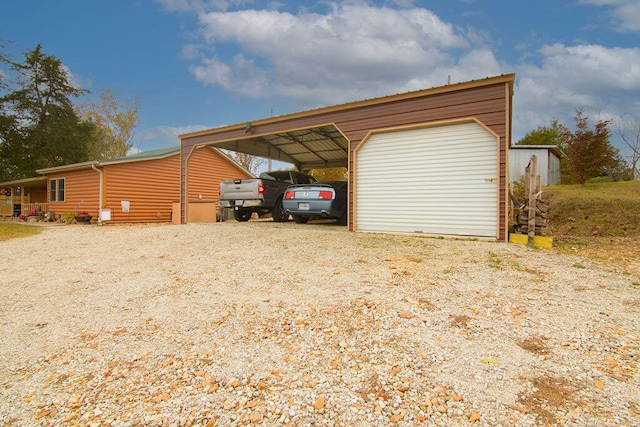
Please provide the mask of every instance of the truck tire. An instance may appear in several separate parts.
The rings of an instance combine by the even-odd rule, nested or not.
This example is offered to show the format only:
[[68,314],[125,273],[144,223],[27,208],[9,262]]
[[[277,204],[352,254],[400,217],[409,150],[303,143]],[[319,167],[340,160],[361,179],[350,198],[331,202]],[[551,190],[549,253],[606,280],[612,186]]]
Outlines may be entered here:
[[248,222],[251,217],[253,212],[251,210],[243,209],[238,209],[233,211],[234,219],[239,222]]
[[289,217],[289,215],[285,210],[283,207],[282,198],[279,198],[276,202],[273,209],[272,213],[272,217],[275,222],[284,222],[288,221]]
[[298,224],[306,224],[310,218],[302,216],[298,215],[292,215],[293,217],[294,222]]

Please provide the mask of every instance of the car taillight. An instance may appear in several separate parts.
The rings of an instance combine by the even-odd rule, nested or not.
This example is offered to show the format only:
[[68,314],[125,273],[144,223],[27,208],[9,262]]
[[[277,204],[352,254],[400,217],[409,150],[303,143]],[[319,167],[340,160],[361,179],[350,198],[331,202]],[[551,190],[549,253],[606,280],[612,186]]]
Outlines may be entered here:
[[293,191],[287,191],[285,194],[285,199],[294,199],[295,197],[295,192]]
[[265,193],[265,185],[263,183],[259,183],[258,186],[258,194],[260,195],[264,195]]
[[318,199],[332,199],[333,197],[333,193],[330,191],[319,191]]

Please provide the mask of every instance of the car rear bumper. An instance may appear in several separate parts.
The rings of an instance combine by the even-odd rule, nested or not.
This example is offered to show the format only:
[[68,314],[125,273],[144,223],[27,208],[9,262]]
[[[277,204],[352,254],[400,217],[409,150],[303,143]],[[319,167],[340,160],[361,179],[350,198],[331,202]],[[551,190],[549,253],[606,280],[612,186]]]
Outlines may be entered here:
[[[333,208],[333,204],[331,200],[309,200],[305,201],[297,200],[284,200],[283,205],[285,211],[293,215],[297,215],[307,217],[327,217],[336,218],[340,216],[340,212],[338,212]],[[308,209],[305,208],[306,204],[308,205]]]

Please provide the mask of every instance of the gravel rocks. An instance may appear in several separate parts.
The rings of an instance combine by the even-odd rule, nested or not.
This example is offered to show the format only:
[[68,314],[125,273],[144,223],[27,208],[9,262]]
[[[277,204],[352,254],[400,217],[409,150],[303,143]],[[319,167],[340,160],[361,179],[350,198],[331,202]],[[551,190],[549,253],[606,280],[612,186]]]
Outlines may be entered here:
[[478,425],[640,425],[640,382],[638,375],[640,328],[640,278],[591,261],[518,246],[491,242],[434,239],[417,236],[351,233],[331,224],[299,224],[259,221],[246,223],[193,224],[178,226],[47,226],[41,235],[0,243],[0,335],[0,425],[178,426],[245,425]]

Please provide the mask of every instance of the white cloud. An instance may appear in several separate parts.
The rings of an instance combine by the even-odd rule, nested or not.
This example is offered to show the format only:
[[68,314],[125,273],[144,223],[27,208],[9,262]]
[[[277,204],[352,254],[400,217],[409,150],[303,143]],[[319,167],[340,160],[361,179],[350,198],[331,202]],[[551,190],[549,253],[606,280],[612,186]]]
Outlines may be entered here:
[[[447,84],[448,78],[453,83],[513,72],[517,73],[514,103],[514,141],[530,130],[555,118],[570,126],[576,108],[583,108],[590,117],[621,118],[640,108],[640,48],[607,47],[588,43],[572,45],[554,44],[530,48],[520,64],[499,61],[488,32],[474,28],[462,29],[444,21],[427,9],[413,6],[412,0],[388,1],[405,8],[376,7],[363,0],[353,0],[342,3],[328,3],[324,12],[301,9],[295,13],[282,11],[280,3],[273,3],[269,9],[247,9],[230,12],[199,9],[199,43],[186,47],[183,54],[196,62],[189,68],[197,80],[243,97],[292,99],[302,109],[386,95]],[[584,3],[609,7],[614,15],[640,16],[638,0],[580,0]],[[634,27],[634,19],[622,25],[629,30]]]
[[66,75],[71,86],[77,89],[87,89],[91,88],[93,82],[90,78],[86,78],[81,75],[73,73],[71,69],[62,63],[61,69]]
[[514,129],[521,133],[532,129],[539,125],[548,123],[551,118],[556,118],[570,125],[576,108],[584,108],[586,113],[592,116],[603,115],[616,120],[626,115],[629,110],[638,108],[638,93],[640,93],[640,48],[608,48],[598,45],[585,45],[569,46],[556,44],[540,48],[541,65],[523,65],[518,71],[517,85],[514,100]]
[[610,14],[614,21],[614,28],[619,31],[628,32],[633,32],[640,31],[640,1],[636,0],[581,0],[582,3],[595,5],[606,6],[611,8]]
[[240,6],[252,3],[252,0],[154,0],[162,6],[167,12],[190,12],[194,11],[199,12],[215,10],[225,11],[234,6]]
[[[200,64],[192,66],[191,71],[197,79],[207,84],[217,85],[241,95],[257,97],[281,96],[322,104],[333,103],[381,95],[406,89],[418,89],[410,82],[425,81],[432,70],[453,67],[458,60],[449,51],[470,51],[469,41],[450,24],[443,22],[433,13],[425,9],[395,9],[350,3],[343,5],[335,5],[325,14],[311,13],[303,11],[296,15],[273,10],[245,10],[227,13],[215,12],[200,14],[202,38],[211,45],[230,43],[238,45],[241,53],[227,57],[218,49],[216,56],[202,60]],[[481,72],[474,78],[487,77],[487,73]]]

